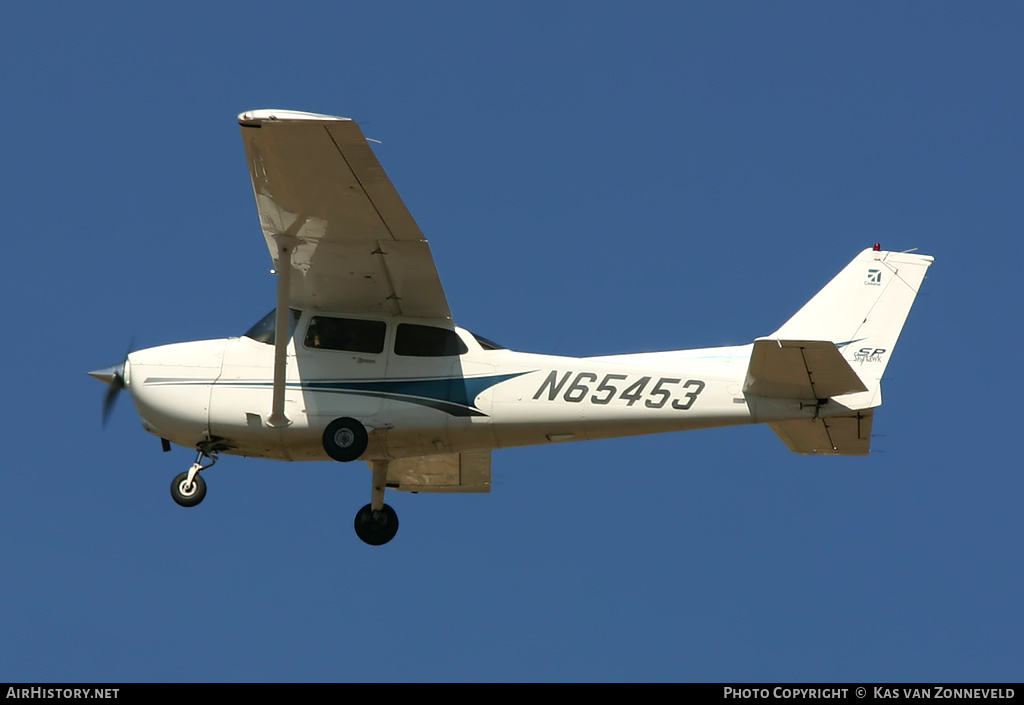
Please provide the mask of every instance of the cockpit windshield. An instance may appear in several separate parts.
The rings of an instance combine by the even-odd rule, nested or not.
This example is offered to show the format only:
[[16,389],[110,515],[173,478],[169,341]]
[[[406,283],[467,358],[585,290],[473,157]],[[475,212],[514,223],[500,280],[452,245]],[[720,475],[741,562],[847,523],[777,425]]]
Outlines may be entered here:
[[[258,322],[247,331],[244,336],[265,344],[274,345],[276,342],[276,309],[272,310]],[[288,336],[291,337],[294,331],[295,327],[300,315],[300,311],[295,309],[290,309],[290,314]]]

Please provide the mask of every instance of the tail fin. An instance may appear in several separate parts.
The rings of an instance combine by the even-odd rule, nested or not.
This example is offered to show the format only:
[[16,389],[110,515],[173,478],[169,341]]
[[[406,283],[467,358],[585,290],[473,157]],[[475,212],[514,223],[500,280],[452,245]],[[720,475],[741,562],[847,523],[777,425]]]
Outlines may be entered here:
[[880,404],[880,381],[926,272],[933,261],[932,256],[866,249],[842,270],[815,296],[769,338],[775,340],[830,340],[868,388],[864,403],[858,403],[855,408],[868,408]]

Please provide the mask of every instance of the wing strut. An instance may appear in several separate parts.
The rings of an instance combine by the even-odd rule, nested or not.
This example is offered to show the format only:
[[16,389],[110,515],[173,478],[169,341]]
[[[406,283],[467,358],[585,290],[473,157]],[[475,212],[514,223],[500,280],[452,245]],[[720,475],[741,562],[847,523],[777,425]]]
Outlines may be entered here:
[[272,409],[267,421],[268,425],[275,428],[287,427],[291,422],[284,413],[284,406],[286,386],[286,374],[287,346],[289,341],[290,297],[291,258],[294,239],[283,235],[276,237],[278,255],[276,259],[277,290],[276,297],[277,302],[275,326],[275,353],[274,364]]

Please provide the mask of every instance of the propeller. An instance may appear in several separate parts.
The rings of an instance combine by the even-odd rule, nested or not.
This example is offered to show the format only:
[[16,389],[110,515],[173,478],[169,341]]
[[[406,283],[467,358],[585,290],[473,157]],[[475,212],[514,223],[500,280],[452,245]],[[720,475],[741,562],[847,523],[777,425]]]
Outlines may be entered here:
[[126,355],[125,360],[119,364],[87,373],[92,377],[110,385],[104,397],[102,412],[102,422],[105,426],[113,409],[119,392],[127,386],[125,374],[128,363]]

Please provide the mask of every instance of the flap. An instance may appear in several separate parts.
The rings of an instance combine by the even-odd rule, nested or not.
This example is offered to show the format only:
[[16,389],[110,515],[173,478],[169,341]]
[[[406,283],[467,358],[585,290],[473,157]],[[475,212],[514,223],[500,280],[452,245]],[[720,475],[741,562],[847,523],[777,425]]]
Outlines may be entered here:
[[448,454],[396,459],[389,462],[387,476],[387,488],[417,492],[490,492],[490,451],[472,451],[456,454]]

